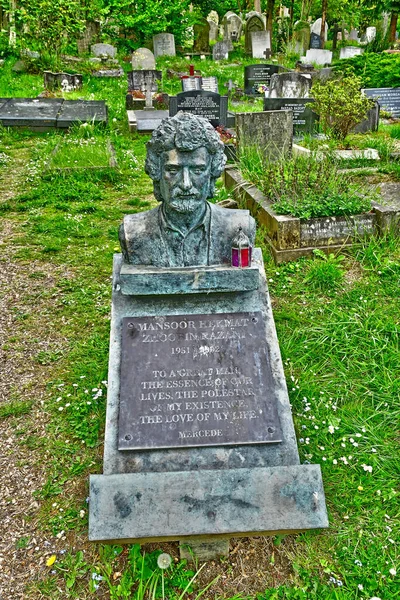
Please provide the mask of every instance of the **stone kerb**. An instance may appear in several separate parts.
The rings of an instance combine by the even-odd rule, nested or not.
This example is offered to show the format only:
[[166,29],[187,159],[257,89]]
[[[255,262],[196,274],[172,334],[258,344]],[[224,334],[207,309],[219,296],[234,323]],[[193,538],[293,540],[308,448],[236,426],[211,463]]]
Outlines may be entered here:
[[248,208],[260,225],[265,228],[266,235],[265,240],[269,245],[276,264],[298,259],[303,256],[311,257],[316,248],[328,253],[333,251],[338,252],[358,243],[361,237],[369,237],[376,234],[380,235],[399,226],[400,214],[396,209],[382,206],[377,203],[373,203],[371,212],[357,215],[334,217],[324,217],[309,219],[301,219],[287,215],[277,215],[273,209],[271,203],[261,191],[255,186],[243,179],[239,171],[233,167],[227,166],[224,173],[224,180],[225,186],[239,202]]

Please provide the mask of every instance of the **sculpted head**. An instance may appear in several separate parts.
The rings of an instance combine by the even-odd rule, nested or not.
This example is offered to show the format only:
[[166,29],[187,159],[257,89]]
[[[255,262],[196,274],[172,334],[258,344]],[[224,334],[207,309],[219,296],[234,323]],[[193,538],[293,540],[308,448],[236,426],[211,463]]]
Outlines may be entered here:
[[159,127],[154,131],[151,139],[147,145],[147,154],[145,166],[145,172],[153,179],[154,193],[157,200],[164,202],[166,207],[180,213],[192,212],[208,199],[213,197],[216,179],[221,175],[226,159],[224,153],[224,146],[211,124],[205,119],[189,113],[181,112],[174,116],[163,120]]

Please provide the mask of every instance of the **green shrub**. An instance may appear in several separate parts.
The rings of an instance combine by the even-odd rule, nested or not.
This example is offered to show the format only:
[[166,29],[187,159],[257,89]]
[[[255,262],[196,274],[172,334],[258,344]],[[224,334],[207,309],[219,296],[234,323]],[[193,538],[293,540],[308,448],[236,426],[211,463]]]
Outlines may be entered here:
[[351,181],[348,175],[339,172],[338,167],[332,160],[317,161],[313,156],[297,156],[290,159],[267,164],[261,153],[254,149],[248,149],[240,155],[240,165],[243,176],[261,190],[272,204],[275,211],[279,214],[289,214],[299,218],[308,218],[357,214],[369,211],[371,207],[372,194],[368,195],[361,191],[360,187]]
[[400,86],[400,54],[381,53],[365,52],[364,54],[340,61],[335,67],[336,71],[348,75],[355,75],[361,78],[362,87],[370,88],[381,87],[395,87]]
[[313,85],[312,92],[315,101],[312,105],[312,110],[320,116],[320,125],[322,129],[329,137],[333,137],[339,140],[344,140],[353,127],[359,123],[366,117],[368,110],[375,104],[363,94],[360,89],[361,85],[361,79],[354,76],[338,80],[318,81]]

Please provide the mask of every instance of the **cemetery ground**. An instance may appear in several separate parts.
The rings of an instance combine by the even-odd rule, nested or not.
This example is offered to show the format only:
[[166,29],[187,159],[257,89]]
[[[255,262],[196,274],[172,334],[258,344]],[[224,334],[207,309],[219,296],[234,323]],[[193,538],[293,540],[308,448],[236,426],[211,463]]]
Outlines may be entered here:
[[[162,597],[161,580],[163,576],[166,598],[274,599],[398,599],[399,539],[398,479],[399,471],[399,319],[400,239],[392,234],[363,241],[342,255],[323,255],[275,266],[259,228],[258,243],[262,248],[302,462],[321,463],[331,528],[297,535],[232,539],[229,558],[193,567],[180,562],[177,543],[130,546],[91,544],[87,541],[88,475],[101,472],[108,355],[112,257],[119,249],[117,231],[124,214],[154,207],[151,184],[143,169],[147,136],[129,135],[124,108],[126,79],[112,80],[88,79],[82,91],[65,95],[69,98],[105,99],[109,107],[109,127],[78,126],[66,133],[33,133],[16,129],[0,130],[1,353],[2,379],[0,386],[2,518],[0,586],[5,599],[141,598],[144,585],[157,585],[157,597]],[[33,96],[42,91],[42,77],[33,75],[12,76],[7,63],[0,82],[0,96]],[[400,180],[398,164],[386,160],[371,173],[371,165],[362,164],[358,181]],[[212,69],[222,83],[243,68],[221,64]],[[162,550],[173,557],[172,566],[161,572],[155,561]],[[85,169],[92,146],[99,150],[94,168]],[[177,59],[164,64],[178,71],[186,69],[187,61]],[[177,91],[180,80],[166,80],[166,91]],[[118,166],[110,168],[108,151],[111,142]],[[220,182],[216,201],[228,196]],[[372,139],[390,138],[384,129]],[[261,100],[245,108],[261,110]]]

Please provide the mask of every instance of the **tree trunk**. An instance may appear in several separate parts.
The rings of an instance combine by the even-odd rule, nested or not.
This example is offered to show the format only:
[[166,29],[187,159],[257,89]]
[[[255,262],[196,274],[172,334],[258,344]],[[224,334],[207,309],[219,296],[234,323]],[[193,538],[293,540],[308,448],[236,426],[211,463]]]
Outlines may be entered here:
[[321,39],[321,48],[323,49],[325,46],[325,32],[326,16],[328,0],[322,0],[322,10],[321,29],[321,33],[320,31]]
[[270,41],[271,53],[272,51],[273,46],[272,46],[273,24],[274,10],[275,0],[267,0],[267,4],[266,23],[266,30],[269,31],[270,35]]
[[337,40],[339,29],[338,24],[334,22],[333,39],[332,46],[332,50],[335,50],[337,46]]
[[9,43],[10,47],[15,47],[16,45],[16,34],[15,15],[17,7],[17,0],[10,0],[9,7]]
[[254,11],[261,13],[261,0],[254,0]]
[[394,43],[396,39],[396,34],[398,17],[398,13],[396,12],[391,12],[391,17],[389,29],[389,41],[390,43]]

